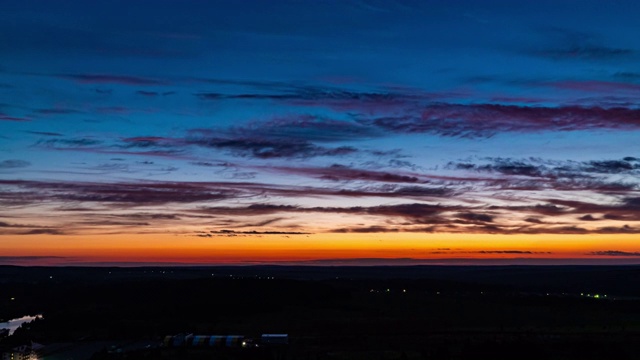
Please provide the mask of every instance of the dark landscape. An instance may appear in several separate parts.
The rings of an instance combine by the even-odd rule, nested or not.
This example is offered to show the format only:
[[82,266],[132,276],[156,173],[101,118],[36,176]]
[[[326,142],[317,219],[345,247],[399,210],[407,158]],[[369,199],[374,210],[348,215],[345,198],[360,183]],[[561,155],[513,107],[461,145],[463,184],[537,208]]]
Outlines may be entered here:
[[[640,349],[640,266],[456,266],[361,267],[248,266],[242,267],[31,267],[0,266],[0,320],[5,321],[25,315],[41,314],[42,318],[25,324],[12,335],[0,340],[3,351],[33,342],[39,344],[38,359],[471,359],[477,358],[508,359],[633,359]],[[259,346],[215,347],[190,345],[168,346],[162,342],[167,335],[242,335]],[[288,344],[260,344],[261,334],[288,334]]]

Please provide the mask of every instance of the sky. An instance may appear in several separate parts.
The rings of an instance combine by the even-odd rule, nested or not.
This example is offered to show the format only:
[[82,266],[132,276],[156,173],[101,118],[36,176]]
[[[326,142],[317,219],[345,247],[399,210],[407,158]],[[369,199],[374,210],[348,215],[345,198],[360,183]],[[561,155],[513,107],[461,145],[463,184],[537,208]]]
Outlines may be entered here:
[[640,264],[640,30],[638,1],[474,1],[384,0],[282,1],[167,1],[0,0],[0,264],[26,265],[149,264],[309,264],[317,265],[480,264]]

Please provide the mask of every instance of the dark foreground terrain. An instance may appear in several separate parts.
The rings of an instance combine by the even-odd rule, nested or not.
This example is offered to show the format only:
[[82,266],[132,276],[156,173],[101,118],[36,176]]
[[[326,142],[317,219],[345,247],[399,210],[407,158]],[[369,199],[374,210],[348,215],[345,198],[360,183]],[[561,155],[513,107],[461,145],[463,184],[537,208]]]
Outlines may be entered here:
[[[412,267],[294,267],[256,266],[251,267],[117,268],[81,268],[11,267],[0,267],[0,322],[26,315],[42,314],[43,318],[24,325],[11,336],[0,339],[0,352],[33,342],[45,345],[38,352],[40,359],[416,359],[636,359],[640,351],[640,267],[625,266],[509,267],[493,266],[469,267],[416,266]],[[263,333],[289,334],[289,345],[252,348],[215,348],[160,345],[166,335],[186,334],[207,335],[240,335],[258,340]]]

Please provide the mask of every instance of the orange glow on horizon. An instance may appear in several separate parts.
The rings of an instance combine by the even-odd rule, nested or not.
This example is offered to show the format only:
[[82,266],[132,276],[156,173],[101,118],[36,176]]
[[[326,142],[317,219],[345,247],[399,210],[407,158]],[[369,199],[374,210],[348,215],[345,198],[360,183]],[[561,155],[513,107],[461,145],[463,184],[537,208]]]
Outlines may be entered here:
[[519,235],[464,234],[370,233],[364,234],[263,235],[216,236],[209,238],[169,234],[72,236],[28,235],[17,237],[2,236],[0,251],[6,256],[51,256],[69,258],[79,262],[115,262],[148,263],[157,262],[198,263],[258,263],[339,259],[495,259],[533,258],[538,259],[604,259],[602,255],[595,256],[589,253],[614,249],[631,252],[638,251],[637,236],[629,234],[616,235]]

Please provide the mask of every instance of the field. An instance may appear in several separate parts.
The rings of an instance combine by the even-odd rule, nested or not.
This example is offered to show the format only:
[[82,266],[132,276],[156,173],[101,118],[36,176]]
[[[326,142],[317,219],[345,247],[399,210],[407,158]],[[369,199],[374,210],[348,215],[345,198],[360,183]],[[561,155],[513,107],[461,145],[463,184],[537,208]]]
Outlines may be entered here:
[[[63,344],[68,351],[93,345],[96,351],[92,358],[227,359],[262,358],[303,359],[430,359],[491,357],[495,359],[517,357],[521,359],[630,358],[640,349],[640,308],[638,276],[640,269],[633,267],[341,267],[334,268],[307,267],[104,268],[39,268],[1,267],[0,272],[1,305],[0,320],[30,314],[43,314],[44,318],[28,324],[0,342],[5,348],[31,340],[49,346],[52,360]],[[257,338],[264,333],[286,333],[290,337],[289,346],[259,350],[166,349],[158,346],[165,335],[181,334],[236,335]],[[108,352],[109,346],[123,351]]]

